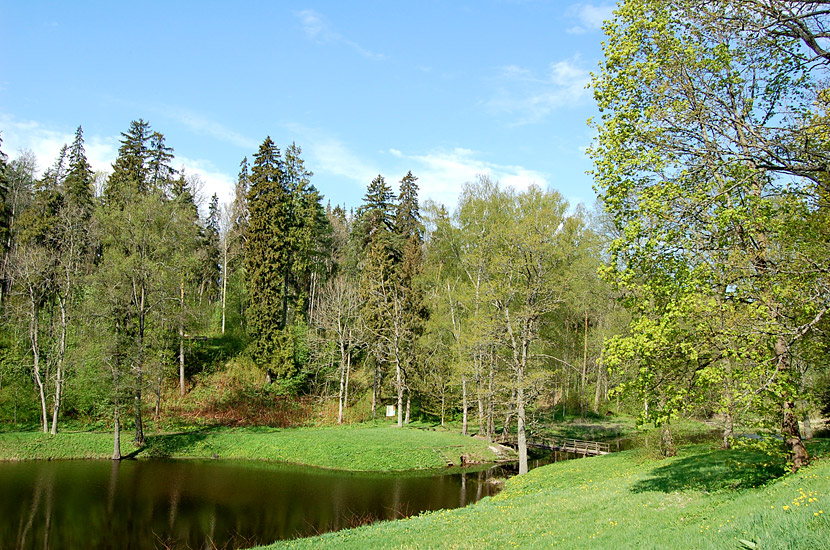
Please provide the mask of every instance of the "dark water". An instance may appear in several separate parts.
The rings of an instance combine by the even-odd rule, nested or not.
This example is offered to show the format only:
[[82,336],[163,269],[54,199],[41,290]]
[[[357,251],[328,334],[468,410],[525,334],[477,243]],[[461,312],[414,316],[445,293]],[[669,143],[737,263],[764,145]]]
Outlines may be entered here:
[[510,474],[492,470],[453,475],[397,477],[353,474],[258,463],[207,461],[36,461],[16,463],[0,463],[0,549],[72,549],[239,548],[349,527],[380,519],[394,519],[434,509],[461,507],[498,491],[491,478]]

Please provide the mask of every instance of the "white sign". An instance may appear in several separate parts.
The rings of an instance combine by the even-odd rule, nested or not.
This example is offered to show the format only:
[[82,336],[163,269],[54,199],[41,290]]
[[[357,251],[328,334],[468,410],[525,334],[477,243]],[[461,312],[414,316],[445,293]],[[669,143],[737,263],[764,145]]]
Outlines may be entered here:
[[387,405],[386,408],[386,417],[390,417],[395,416],[396,413],[394,405]]

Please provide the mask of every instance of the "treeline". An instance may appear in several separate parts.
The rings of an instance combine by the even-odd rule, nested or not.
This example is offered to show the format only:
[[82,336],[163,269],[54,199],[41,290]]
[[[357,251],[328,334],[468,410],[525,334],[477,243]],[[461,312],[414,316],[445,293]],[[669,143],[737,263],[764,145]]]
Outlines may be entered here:
[[141,120],[130,123],[110,174],[94,174],[86,160],[82,130],[39,179],[34,157],[28,152],[10,161],[3,155],[3,225],[2,303],[4,320],[0,401],[4,421],[25,422],[37,418],[43,430],[55,433],[62,417],[109,423],[117,437],[124,423],[134,430],[134,442],[143,443],[145,415],[161,416],[167,401],[179,399],[205,379],[191,349],[207,336],[233,343],[223,357],[230,363],[244,363],[269,400],[309,396],[337,404],[336,422],[347,421],[351,407],[362,403],[372,416],[386,414],[386,405],[394,406],[398,426],[414,417],[461,419],[464,429],[492,437],[497,429],[516,430],[522,439],[535,410],[600,410],[612,384],[598,359],[602,338],[620,325],[621,310],[596,274],[605,242],[581,207],[572,208],[556,191],[506,189],[484,177],[466,185],[453,215],[439,204],[419,204],[417,177],[407,172],[395,191],[382,175],[372,180],[358,209],[324,206],[296,143],[282,151],[267,137],[249,162],[243,159],[232,203],[221,205],[215,194],[200,214],[199,179],[174,168],[175,158],[163,135]]

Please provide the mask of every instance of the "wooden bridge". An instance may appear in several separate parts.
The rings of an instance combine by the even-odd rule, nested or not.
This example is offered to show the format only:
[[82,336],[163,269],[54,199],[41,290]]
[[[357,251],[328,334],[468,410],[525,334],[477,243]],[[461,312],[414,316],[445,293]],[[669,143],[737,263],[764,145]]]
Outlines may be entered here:
[[[608,442],[589,441],[565,438],[560,438],[540,439],[529,437],[526,446],[560,452],[566,452],[586,456],[590,455],[592,456],[608,454],[612,451]],[[513,435],[503,436],[498,442],[505,445],[517,447],[517,438]]]

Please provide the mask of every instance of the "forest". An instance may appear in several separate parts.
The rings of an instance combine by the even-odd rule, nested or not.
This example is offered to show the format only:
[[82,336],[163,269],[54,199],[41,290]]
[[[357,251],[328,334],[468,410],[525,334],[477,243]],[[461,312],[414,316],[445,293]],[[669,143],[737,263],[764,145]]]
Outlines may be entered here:
[[94,174],[86,157],[82,127],[55,159],[36,159],[30,151],[0,155],[0,422],[55,433],[65,424],[112,431],[116,458],[122,429],[140,446],[148,429],[168,429],[182,424],[283,426],[350,423],[385,417],[390,406],[399,427],[416,419],[458,424],[464,434],[516,433],[522,471],[527,469],[526,439],[540,425],[570,415],[632,414],[664,428],[661,449],[672,454],[671,421],[688,416],[708,419],[721,428],[727,448],[739,433],[772,433],[784,439],[795,470],[809,460],[802,439],[830,405],[827,347],[830,257],[827,207],[828,173],[827,13],[822,2],[623,2],[606,28],[605,57],[591,84],[600,112],[592,149],[597,207],[569,203],[554,189],[506,187],[485,174],[466,184],[454,209],[420,199],[417,174],[375,177],[357,208],[329,204],[317,189],[296,142],[281,148],[268,136],[250,158],[242,158],[232,203],[202,196],[199,178],[177,169],[173,146],[143,118],[129,122],[110,172]]

